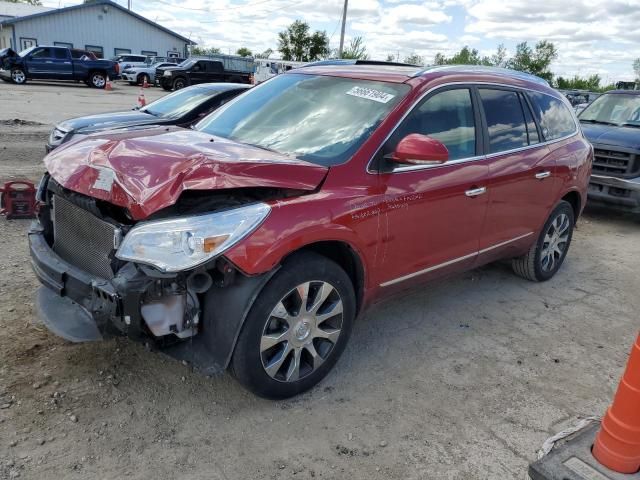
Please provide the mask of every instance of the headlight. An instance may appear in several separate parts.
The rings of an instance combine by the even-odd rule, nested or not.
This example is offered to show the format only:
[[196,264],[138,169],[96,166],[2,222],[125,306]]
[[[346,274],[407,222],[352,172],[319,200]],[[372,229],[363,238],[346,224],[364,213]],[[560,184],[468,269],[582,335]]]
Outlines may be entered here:
[[55,127],[51,132],[49,138],[49,143],[50,145],[54,145],[56,146],[61,144],[69,133],[69,132],[59,129],[61,128]]
[[270,212],[270,207],[262,202],[226,211],[175,219],[148,222],[137,225],[128,232],[116,254],[117,259],[152,265],[164,272],[176,272],[192,268],[218,256],[255,230]]
[[163,76],[171,76],[171,71],[164,71],[163,74]]

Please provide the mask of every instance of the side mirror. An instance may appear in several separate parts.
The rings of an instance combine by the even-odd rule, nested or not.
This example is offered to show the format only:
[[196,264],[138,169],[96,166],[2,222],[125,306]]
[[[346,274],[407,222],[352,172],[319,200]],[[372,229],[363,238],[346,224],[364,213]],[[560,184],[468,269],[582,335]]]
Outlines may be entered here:
[[395,150],[391,156],[391,160],[398,163],[410,165],[435,165],[447,162],[449,158],[449,153],[445,145],[441,142],[431,137],[425,135],[414,133],[406,136],[399,142]]

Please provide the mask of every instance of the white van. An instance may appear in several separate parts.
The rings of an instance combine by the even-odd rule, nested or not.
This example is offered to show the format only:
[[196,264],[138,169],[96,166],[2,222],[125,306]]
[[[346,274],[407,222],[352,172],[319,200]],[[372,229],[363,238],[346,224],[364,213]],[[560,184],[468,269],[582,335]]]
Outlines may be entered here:
[[275,59],[255,59],[255,72],[254,77],[256,85],[272,77],[298,67],[305,65],[306,62],[287,61]]

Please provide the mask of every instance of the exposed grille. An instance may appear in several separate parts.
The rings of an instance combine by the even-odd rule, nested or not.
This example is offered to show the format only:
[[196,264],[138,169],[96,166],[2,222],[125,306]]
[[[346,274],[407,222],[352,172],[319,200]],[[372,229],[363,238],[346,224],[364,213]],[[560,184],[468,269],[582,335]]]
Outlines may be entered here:
[[604,149],[595,149],[594,154],[593,171],[603,173],[610,174],[616,176],[625,176],[634,173],[637,168],[635,167],[636,161],[636,155],[626,152]]
[[117,228],[99,218],[56,194],[53,199],[54,251],[62,258],[71,264],[93,275],[103,278],[109,279],[113,277],[110,255],[114,248],[114,235]]

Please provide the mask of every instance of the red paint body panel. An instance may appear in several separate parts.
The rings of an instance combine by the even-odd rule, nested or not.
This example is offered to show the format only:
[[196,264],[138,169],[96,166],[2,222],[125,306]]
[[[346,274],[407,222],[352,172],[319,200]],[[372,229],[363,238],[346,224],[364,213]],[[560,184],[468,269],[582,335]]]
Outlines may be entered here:
[[[580,131],[568,139],[532,147],[509,154],[478,157],[469,162],[447,163],[426,169],[389,173],[370,172],[369,163],[401,119],[424,94],[439,86],[454,83],[493,83],[536,90],[561,98],[559,93],[539,83],[490,72],[436,70],[413,77],[411,68],[317,67],[297,69],[290,74],[323,75],[407,83],[412,88],[346,163],[328,168],[221,139],[191,131],[161,129],[135,134],[100,134],[55,150],[45,161],[53,177],[67,188],[129,208],[137,220],[175,202],[183,189],[226,189],[255,186],[278,187],[306,190],[306,195],[271,201],[272,212],[258,229],[223,255],[249,276],[267,272],[293,252],[315,242],[338,241],[348,245],[359,259],[364,271],[363,304],[424,281],[528,250],[551,210],[567,192],[578,192],[584,207],[593,151]],[[93,189],[99,165],[113,170],[117,178],[111,193]],[[488,194],[470,198],[465,192],[484,186]],[[535,174],[546,169],[552,174],[544,180],[535,179]],[[531,234],[502,248],[501,243],[529,233]]]
[[[261,149],[191,130],[164,127],[143,132],[109,133],[92,135],[78,142],[72,142],[55,150],[44,159],[49,172],[56,181],[70,190],[98,198],[128,209],[135,220],[143,219],[163,208],[173,204],[184,190],[209,190],[254,187],[266,187],[308,190],[315,190],[325,177],[327,168]],[[100,173],[104,169],[115,178],[110,189],[96,188],[96,182]]]

